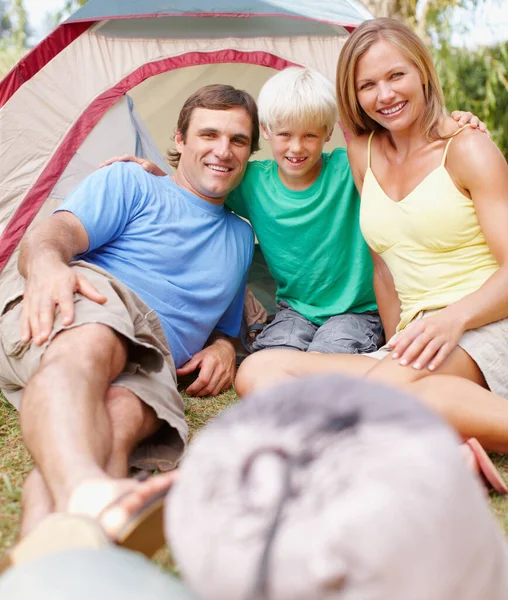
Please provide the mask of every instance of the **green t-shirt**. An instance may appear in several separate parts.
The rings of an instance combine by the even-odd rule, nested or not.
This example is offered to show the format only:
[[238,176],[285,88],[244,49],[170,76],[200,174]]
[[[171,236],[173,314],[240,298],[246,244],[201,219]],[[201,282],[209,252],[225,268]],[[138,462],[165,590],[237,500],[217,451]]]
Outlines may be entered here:
[[277,300],[284,300],[296,311],[320,326],[331,316],[348,312],[360,313],[377,309],[373,288],[373,263],[367,246],[360,231],[359,222],[360,199],[355,187],[345,149],[341,148],[322,155],[322,168],[317,180],[305,191],[291,191],[280,181],[276,162],[272,160],[250,162],[241,184],[229,196],[225,205],[251,222],[270,271],[278,286]]

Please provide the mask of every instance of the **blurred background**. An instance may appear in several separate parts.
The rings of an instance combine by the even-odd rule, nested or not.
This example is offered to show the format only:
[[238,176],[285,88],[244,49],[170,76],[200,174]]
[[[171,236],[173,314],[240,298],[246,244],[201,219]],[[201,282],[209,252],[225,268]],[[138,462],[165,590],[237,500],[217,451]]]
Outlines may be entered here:
[[[376,17],[386,16],[398,18],[411,26],[425,41],[432,52],[444,90],[448,109],[471,110],[486,122],[494,140],[508,159],[508,0],[363,0],[362,4]],[[63,20],[84,4],[88,0],[0,0],[0,79],[4,76],[21,57]]]

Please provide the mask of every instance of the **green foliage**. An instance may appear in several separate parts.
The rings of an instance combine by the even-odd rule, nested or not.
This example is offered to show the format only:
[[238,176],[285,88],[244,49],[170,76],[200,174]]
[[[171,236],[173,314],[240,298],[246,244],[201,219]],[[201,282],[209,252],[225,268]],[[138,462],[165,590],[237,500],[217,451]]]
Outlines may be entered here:
[[470,110],[484,120],[492,134],[492,138],[508,159],[508,42],[490,47],[482,47],[476,50],[471,50],[451,47],[444,43],[434,50],[434,59],[443,88],[448,109]]
[[27,14],[23,4],[23,0],[12,0],[8,3],[7,0],[0,0],[0,78],[6,75],[15,64],[20,60],[27,50],[27,40],[30,35],[30,29],[28,23]]
[[12,24],[10,18],[7,8],[7,0],[0,0],[0,39],[7,37],[10,33],[12,28]]

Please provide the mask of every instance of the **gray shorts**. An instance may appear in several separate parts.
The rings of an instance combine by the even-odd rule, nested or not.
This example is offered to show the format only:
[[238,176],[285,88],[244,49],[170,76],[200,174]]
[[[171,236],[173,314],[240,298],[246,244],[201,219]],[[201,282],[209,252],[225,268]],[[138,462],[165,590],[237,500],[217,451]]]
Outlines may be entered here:
[[279,309],[273,321],[266,326],[256,339],[252,346],[254,351],[266,349],[284,348],[310,352],[349,354],[361,354],[375,351],[382,341],[383,328],[378,312],[354,313],[347,313],[330,317],[323,325],[319,326],[313,323],[291,308],[287,302],[281,300],[278,304]]
[[[491,391],[503,397],[508,399],[508,317],[472,330],[465,331],[458,344],[475,362],[482,373],[488,386]],[[369,358],[381,360],[391,353],[391,349],[386,345],[373,353],[369,354]],[[435,313],[439,310],[421,311],[413,320],[418,320]]]
[[141,468],[167,470],[174,468],[183,452],[187,439],[187,426],[185,422],[183,401],[177,390],[175,366],[162,327],[157,316],[134,292],[103,270],[83,261],[72,263],[107,299],[106,304],[98,304],[79,294],[74,294],[75,316],[73,324],[69,327],[62,325],[60,311],[56,310],[54,326],[48,341],[40,346],[20,340],[20,317],[23,305],[22,296],[10,304],[0,318],[0,387],[8,400],[19,410],[23,389],[37,370],[43,354],[55,336],[65,329],[91,323],[99,323],[109,327],[124,338],[128,345],[128,359],[123,371],[111,384],[127,388],[151,408],[164,423],[160,430],[136,449],[131,459],[131,465]]

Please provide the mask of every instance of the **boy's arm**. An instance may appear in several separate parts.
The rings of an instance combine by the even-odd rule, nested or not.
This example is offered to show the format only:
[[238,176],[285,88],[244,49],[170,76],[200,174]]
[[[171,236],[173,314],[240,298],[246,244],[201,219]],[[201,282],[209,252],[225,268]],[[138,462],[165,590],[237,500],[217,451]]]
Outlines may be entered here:
[[147,159],[145,159],[131,155],[124,155],[112,157],[108,159],[99,165],[99,168],[102,168],[111,165],[116,162],[133,162],[139,164],[147,172],[157,176],[166,176],[169,174],[164,171],[155,163]]

